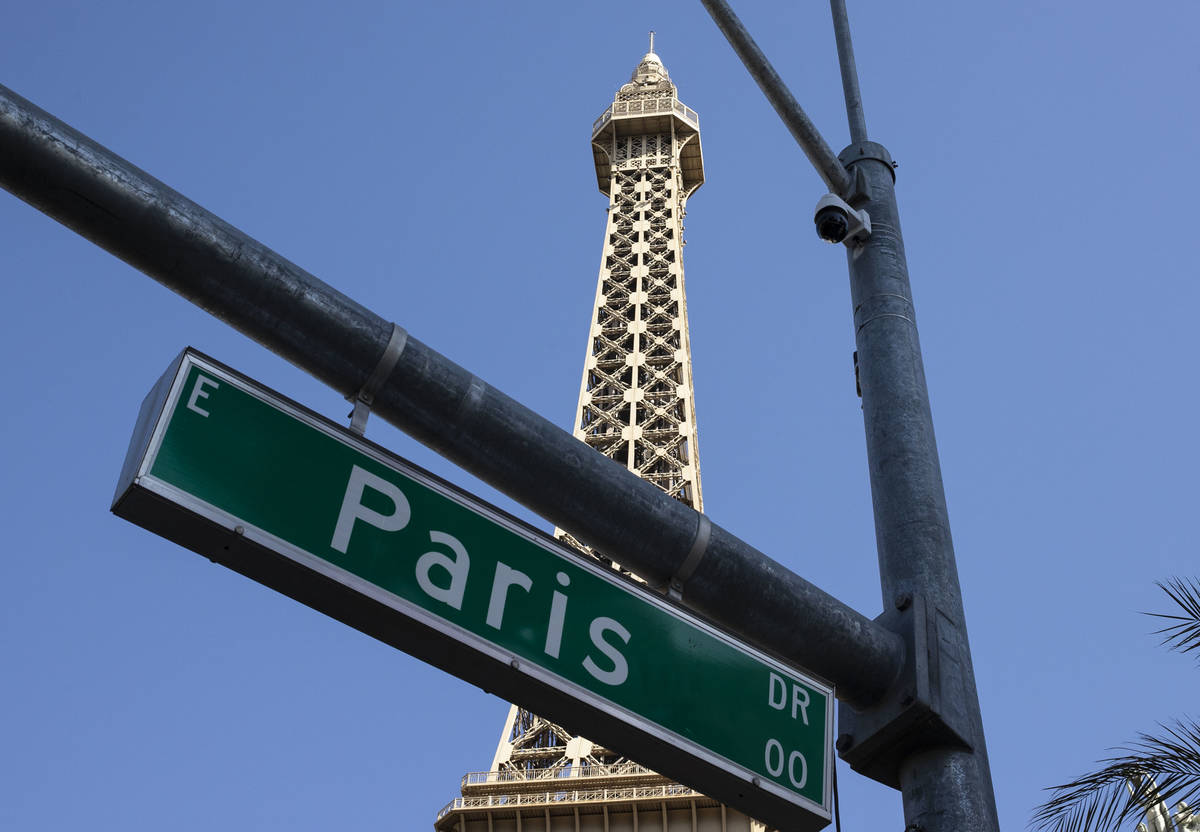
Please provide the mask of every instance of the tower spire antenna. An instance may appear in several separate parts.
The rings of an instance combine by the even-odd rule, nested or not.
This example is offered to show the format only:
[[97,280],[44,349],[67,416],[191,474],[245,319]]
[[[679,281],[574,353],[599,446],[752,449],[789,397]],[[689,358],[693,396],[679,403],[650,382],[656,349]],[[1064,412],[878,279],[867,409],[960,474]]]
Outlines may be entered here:
[[649,34],[649,52],[654,54],[654,45],[655,31],[650,29]]

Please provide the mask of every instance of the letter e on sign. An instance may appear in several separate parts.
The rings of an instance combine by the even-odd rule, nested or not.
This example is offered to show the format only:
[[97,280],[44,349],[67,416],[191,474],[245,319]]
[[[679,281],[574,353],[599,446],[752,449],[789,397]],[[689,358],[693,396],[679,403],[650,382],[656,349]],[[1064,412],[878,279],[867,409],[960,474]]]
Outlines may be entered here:
[[209,398],[209,393],[203,389],[205,385],[211,386],[215,391],[219,386],[218,382],[205,376],[198,374],[194,385],[186,406],[190,410],[204,417],[208,417],[210,413],[198,405],[198,399]]

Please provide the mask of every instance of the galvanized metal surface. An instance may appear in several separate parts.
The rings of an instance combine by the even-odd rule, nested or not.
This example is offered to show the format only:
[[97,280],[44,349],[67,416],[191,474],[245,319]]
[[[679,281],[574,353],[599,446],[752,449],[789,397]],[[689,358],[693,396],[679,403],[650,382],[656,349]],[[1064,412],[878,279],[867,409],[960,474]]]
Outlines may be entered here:
[[886,607],[905,595],[922,597],[933,614],[946,620],[938,632],[944,643],[941,649],[957,657],[959,690],[944,691],[969,727],[972,750],[949,747],[935,748],[914,754],[901,763],[899,774],[906,822],[926,832],[998,831],[998,820],[934,433],[890,166],[879,160],[887,155],[855,145],[842,155],[856,157],[853,168],[863,173],[871,198],[864,206],[872,218],[873,235],[863,247],[847,249],[862,400],[883,599]]
[[[393,325],[6,88],[0,86],[0,185],[308,372],[346,396],[359,392],[386,349]],[[664,586],[690,555],[700,524],[698,514],[442,356],[413,336],[372,404],[375,413],[658,586]],[[902,658],[899,638],[713,523],[706,554],[688,582],[684,598],[688,606],[755,645],[835,683],[841,699],[865,706],[881,698],[898,672]],[[790,635],[803,627],[803,639]]]
[[736,15],[725,0],[700,0],[703,4],[810,161],[832,192],[843,195],[850,189],[852,183],[844,168],[828,144],[803,110]]
[[858,78],[846,8],[845,0],[830,0],[831,13],[833,20],[851,142],[856,143],[866,141],[868,137]]
[[[938,626],[940,670],[938,697],[954,712],[952,722],[965,728],[970,749],[949,745],[924,748],[902,757],[896,777],[902,790],[906,828],[926,832],[998,831],[999,826],[931,416],[894,190],[894,172],[887,149],[867,140],[843,0],[831,0],[849,120],[856,140],[842,152],[837,165],[845,179],[832,175],[823,152],[815,152],[796,130],[813,128],[725,0],[701,0],[831,189],[844,196],[854,184],[855,207],[869,211],[873,234],[863,245],[847,247],[857,344],[858,380],[861,388],[883,600],[886,608],[896,599],[920,597]],[[854,738],[847,737],[839,746],[850,747]]]

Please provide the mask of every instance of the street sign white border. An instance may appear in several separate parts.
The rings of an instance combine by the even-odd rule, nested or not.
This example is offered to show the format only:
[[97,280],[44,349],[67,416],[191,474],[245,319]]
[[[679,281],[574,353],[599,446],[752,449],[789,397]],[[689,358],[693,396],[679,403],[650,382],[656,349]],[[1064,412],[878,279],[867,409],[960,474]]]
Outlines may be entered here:
[[[342,585],[432,629],[451,632],[453,638],[531,678],[568,692],[571,696],[637,727],[641,731],[678,747],[716,767],[740,777],[750,787],[759,788],[828,820],[832,810],[832,775],[836,760],[833,747],[834,690],[829,684],[737,640],[675,604],[587,558],[582,557],[536,529],[448,483],[228,367],[189,348],[182,355],[161,408],[154,415],[154,432],[143,450],[131,483]],[[411,479],[581,569],[632,595],[777,671],[802,682],[826,697],[822,806],[726,758],[528,660],[501,649],[477,635],[194,496],[150,474],[192,366],[199,369]],[[126,483],[120,483],[117,494],[124,493]]]

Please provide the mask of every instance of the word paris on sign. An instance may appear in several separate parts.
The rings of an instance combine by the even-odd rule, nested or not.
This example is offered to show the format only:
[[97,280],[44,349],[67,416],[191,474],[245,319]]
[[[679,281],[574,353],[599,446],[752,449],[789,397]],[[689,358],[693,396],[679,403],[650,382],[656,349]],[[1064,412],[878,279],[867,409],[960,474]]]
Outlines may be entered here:
[[659,595],[190,348],[176,360],[144,401],[114,499],[113,512],[486,690],[538,712],[779,829],[817,830],[830,819],[833,705],[831,687],[738,642]]

